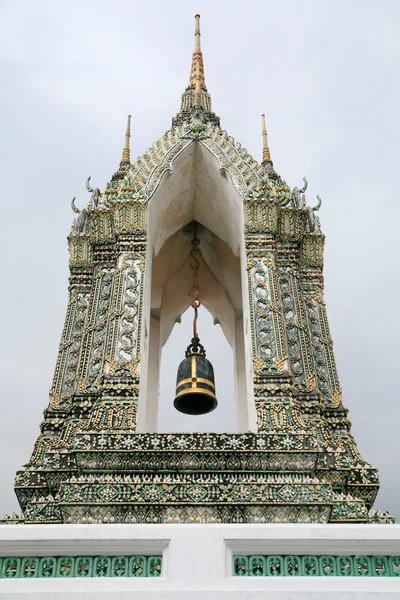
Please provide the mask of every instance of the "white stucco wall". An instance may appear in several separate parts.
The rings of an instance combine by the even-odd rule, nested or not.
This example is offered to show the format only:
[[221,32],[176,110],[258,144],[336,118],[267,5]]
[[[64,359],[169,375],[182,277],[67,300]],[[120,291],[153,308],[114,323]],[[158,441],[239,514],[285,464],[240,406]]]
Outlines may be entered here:
[[297,600],[364,599],[378,600],[400,598],[400,578],[358,577],[232,577],[232,554],[333,554],[400,555],[400,525],[250,525],[62,525],[0,526],[0,556],[97,555],[163,554],[163,572],[160,578],[21,579],[0,579],[0,598],[11,598],[15,600],[113,599],[186,600],[214,599],[219,600],[255,600],[266,599]]

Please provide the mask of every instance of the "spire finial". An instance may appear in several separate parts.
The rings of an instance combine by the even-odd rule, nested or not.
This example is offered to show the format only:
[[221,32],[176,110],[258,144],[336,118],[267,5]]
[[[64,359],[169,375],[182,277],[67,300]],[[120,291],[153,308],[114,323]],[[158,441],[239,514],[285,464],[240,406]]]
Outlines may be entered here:
[[195,14],[194,50],[192,56],[191,70],[190,72],[189,83],[182,96],[180,112],[172,120],[173,126],[181,125],[190,121],[194,115],[200,111],[205,119],[219,126],[220,120],[212,110],[211,96],[208,92],[205,81],[203,57],[201,49],[200,32],[200,15]]
[[266,125],[265,114],[261,114],[262,120],[262,128],[263,148],[263,152],[262,163],[263,165],[267,163],[273,164],[272,163],[268,142],[267,132]]
[[204,74],[204,69],[203,58],[201,48],[200,35],[201,37],[200,28],[200,15],[196,13],[195,18],[195,41],[194,50],[192,58],[192,63],[190,76],[189,83],[189,87],[195,89],[196,95],[199,95],[202,88],[206,89]]
[[125,137],[125,145],[122,153],[122,157],[121,162],[124,163],[130,163],[130,133],[131,119],[131,115],[128,115],[127,122],[127,127]]
[[200,15],[196,13],[195,18],[195,46],[194,50],[197,51],[201,51],[201,47],[200,38],[201,35],[200,30]]

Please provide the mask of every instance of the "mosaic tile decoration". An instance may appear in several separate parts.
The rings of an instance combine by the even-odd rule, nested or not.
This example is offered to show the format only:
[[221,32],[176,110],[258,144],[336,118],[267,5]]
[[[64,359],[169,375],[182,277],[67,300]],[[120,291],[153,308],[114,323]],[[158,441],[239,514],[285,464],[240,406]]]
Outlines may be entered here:
[[162,573],[162,556],[105,556],[82,556],[10,557],[0,558],[0,578],[42,578],[89,577],[159,577]]
[[234,556],[233,561],[233,575],[238,577],[261,576],[273,577],[278,576],[282,577],[305,576],[326,576],[347,577],[351,576],[360,577],[400,577],[400,556],[328,556],[324,555],[316,556],[273,555],[269,556],[257,555],[255,556]]

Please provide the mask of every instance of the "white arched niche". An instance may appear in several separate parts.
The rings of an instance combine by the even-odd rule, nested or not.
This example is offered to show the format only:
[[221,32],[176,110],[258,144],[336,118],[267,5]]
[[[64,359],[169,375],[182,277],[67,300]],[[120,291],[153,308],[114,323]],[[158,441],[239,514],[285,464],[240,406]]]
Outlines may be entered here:
[[[202,290],[201,301],[221,328],[234,354],[235,395],[238,432],[256,431],[256,416],[253,396],[251,350],[251,334],[244,240],[243,201],[225,170],[220,169],[218,159],[200,142],[193,142],[176,158],[173,171],[165,173],[149,204],[148,219],[148,238],[143,316],[143,327],[138,418],[138,431],[157,432],[161,351],[173,328],[189,305],[188,291],[193,280],[190,256],[195,221],[202,254],[199,281]],[[181,355],[176,357],[176,369],[181,359]],[[188,332],[188,344],[192,332]]]

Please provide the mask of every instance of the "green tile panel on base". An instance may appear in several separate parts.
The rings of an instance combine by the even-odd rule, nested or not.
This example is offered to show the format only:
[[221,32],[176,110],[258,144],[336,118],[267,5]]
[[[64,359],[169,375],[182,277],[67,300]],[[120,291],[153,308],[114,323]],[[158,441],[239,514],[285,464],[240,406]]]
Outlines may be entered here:
[[400,556],[329,556],[325,555],[317,556],[296,556],[292,555],[278,556],[241,556],[233,557],[233,576],[333,576],[346,577],[350,576],[361,577],[400,577]]
[[8,557],[0,558],[0,578],[31,578],[96,577],[157,577],[161,575],[162,561],[162,556],[62,556],[30,557]]

